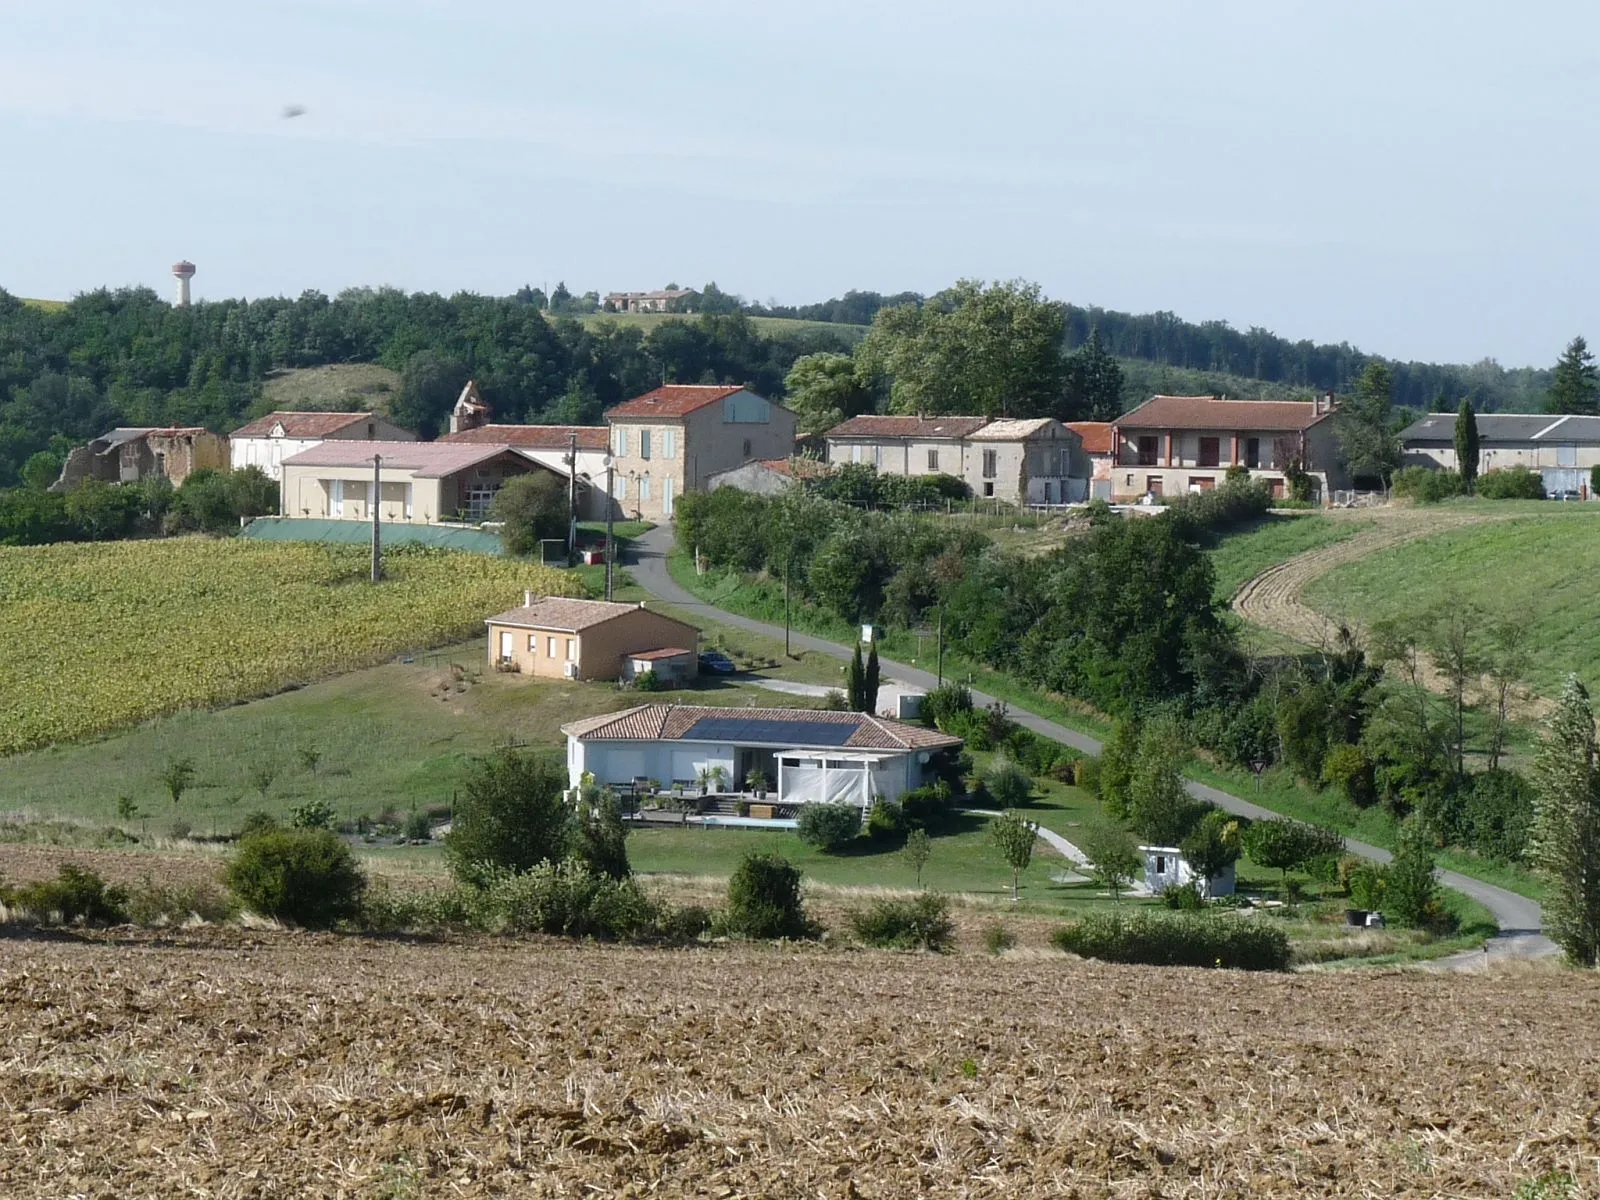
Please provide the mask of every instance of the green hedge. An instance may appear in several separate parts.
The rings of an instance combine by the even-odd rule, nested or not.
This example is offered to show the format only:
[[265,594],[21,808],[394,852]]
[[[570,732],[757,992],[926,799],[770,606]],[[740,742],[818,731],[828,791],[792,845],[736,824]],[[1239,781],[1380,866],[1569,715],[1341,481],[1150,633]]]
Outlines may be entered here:
[[919,949],[940,952],[948,948],[953,940],[954,927],[950,917],[948,900],[942,895],[926,892],[910,899],[878,899],[864,909],[849,911],[848,917],[855,935],[866,944],[880,948]]
[[1249,970],[1287,970],[1291,951],[1286,933],[1251,917],[1222,917],[1206,914],[1160,914],[1144,912],[1127,917],[1117,913],[1098,913],[1056,930],[1051,939],[1056,948],[1082,956],[1110,962],[1166,966],[1216,967]]

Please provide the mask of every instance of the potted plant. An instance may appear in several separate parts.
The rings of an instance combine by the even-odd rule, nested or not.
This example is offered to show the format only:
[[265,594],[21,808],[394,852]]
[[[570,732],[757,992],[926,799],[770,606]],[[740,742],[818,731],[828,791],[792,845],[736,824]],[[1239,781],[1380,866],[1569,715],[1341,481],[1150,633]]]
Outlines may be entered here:
[[727,782],[728,774],[727,769],[720,764],[716,764],[711,767],[709,772],[713,790],[717,792],[724,790]]
[[749,816],[750,805],[748,801],[742,799],[736,803],[736,811],[738,816],[745,817]]
[[713,782],[713,773],[710,767],[702,765],[697,773],[697,782],[700,789],[700,795],[704,796],[710,793]]
[[758,799],[765,799],[769,782],[763,770],[756,766],[748,772],[745,781],[747,790],[755,794]]

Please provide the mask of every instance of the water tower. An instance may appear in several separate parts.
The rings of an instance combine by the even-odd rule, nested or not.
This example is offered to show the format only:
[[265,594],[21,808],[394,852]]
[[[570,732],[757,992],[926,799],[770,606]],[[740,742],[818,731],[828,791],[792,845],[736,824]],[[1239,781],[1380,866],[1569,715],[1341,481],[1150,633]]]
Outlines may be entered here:
[[190,294],[190,281],[197,271],[194,264],[186,260],[182,260],[173,265],[171,269],[176,282],[175,305],[179,307],[188,307],[191,301]]

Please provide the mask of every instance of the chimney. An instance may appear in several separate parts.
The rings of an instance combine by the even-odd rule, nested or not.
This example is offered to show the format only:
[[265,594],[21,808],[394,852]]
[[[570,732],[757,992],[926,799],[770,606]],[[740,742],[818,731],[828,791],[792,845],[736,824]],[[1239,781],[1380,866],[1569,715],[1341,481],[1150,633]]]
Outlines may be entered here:
[[524,595],[524,607],[532,607],[535,599],[535,593],[531,590],[525,590]]

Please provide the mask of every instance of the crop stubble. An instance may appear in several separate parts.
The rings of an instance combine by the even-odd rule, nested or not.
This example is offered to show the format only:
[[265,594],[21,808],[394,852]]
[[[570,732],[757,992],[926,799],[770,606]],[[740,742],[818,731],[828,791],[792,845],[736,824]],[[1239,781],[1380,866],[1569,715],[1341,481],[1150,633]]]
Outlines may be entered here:
[[0,939],[0,1196],[572,1196],[589,1195],[1229,1197],[1509,1195],[1521,1181],[1557,1168],[1593,1183],[1600,1090],[1595,1064],[1600,981],[1555,973],[1469,978],[1403,974],[1279,977],[1109,967],[1034,954],[1000,960],[742,947],[670,951],[479,939],[433,943],[204,929],[155,934]]

